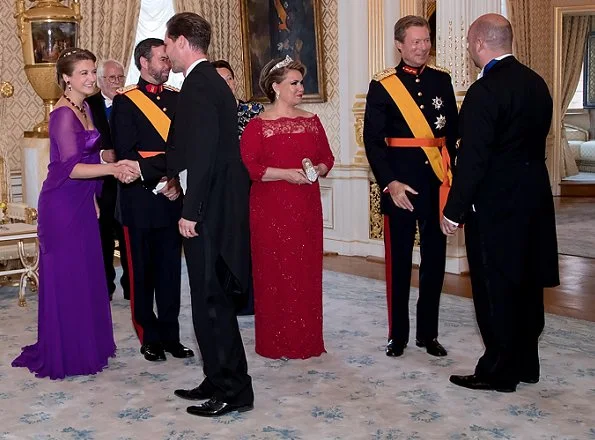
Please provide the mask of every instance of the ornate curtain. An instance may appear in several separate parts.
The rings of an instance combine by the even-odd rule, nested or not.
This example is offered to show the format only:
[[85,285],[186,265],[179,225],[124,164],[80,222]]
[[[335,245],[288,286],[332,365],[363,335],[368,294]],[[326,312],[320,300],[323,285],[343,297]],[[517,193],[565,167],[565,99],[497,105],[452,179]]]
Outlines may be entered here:
[[[564,16],[563,21],[562,44],[562,61],[561,115],[565,115],[577,87],[581,73],[581,69],[584,57],[587,38],[591,27],[591,16]],[[573,175],[578,174],[578,169],[564,132],[564,130],[561,130],[562,155],[561,174],[562,178]],[[562,124],[562,121],[554,121],[554,123]]]
[[513,27],[513,51],[517,59],[524,64],[531,66],[531,15],[529,11],[530,7],[530,0],[508,0],[507,7],[508,17]]
[[236,77],[237,91],[239,97],[243,96],[244,90],[244,82],[242,46],[242,28],[240,6],[240,1],[236,0],[205,0],[201,1],[191,0],[174,0],[174,7],[177,12],[193,12],[199,14],[211,23],[212,29],[212,37],[208,55],[210,60],[225,59],[230,63],[234,71]]
[[114,59],[120,61],[127,70],[134,46],[137,26],[140,9],[141,0],[86,0],[81,2],[81,14],[83,18],[81,25],[80,46],[93,52],[99,60]]

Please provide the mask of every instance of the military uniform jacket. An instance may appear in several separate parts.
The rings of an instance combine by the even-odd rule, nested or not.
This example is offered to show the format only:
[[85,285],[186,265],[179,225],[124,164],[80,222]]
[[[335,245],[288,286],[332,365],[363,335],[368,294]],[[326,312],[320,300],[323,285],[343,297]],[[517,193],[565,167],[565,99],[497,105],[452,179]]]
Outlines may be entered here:
[[[414,137],[398,107],[379,80],[393,73],[397,75],[420,108],[432,130],[435,137],[446,137],[447,147],[453,163],[455,161],[458,117],[454,92],[449,74],[430,66],[426,66],[422,69],[411,67],[402,62],[394,69],[389,69],[376,75],[370,83],[366,101],[363,134],[366,154],[374,175],[381,190],[394,180],[404,183],[419,191],[428,185],[440,185],[440,181],[434,173],[422,148],[400,147],[388,147],[384,138],[410,138]],[[383,213],[392,203],[389,195],[384,195],[382,202]]]
[[[155,228],[169,226],[178,222],[181,216],[182,197],[170,202],[163,194],[154,195],[152,190],[162,176],[151,176],[151,180],[144,180],[138,179],[130,184],[120,184],[119,198],[117,212],[120,222],[125,226],[148,228]],[[111,116],[112,139],[118,160],[127,159],[141,162],[144,160],[138,151],[146,151],[165,152],[166,143],[147,118],[124,92],[115,96]],[[166,113],[173,120],[178,99],[178,92],[167,86],[155,93],[149,92],[148,89],[155,89],[141,77],[137,87]]]
[[552,113],[552,99],[545,81],[536,73],[516,60],[512,55],[498,62],[468,89],[461,111],[461,140],[454,181],[443,214],[449,219],[463,224],[470,215],[475,216],[482,231],[482,243],[489,252],[491,265],[512,280],[521,280],[530,261],[538,283],[547,288],[559,284],[557,244],[554,207],[546,163],[546,138],[550,128]]

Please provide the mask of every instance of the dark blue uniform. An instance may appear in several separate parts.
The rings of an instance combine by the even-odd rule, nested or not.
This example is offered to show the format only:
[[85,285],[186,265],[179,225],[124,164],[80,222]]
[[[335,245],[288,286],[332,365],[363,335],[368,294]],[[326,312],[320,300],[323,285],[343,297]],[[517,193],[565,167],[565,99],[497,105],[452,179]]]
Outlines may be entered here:
[[[163,194],[154,194],[152,190],[162,176],[157,176],[150,180],[137,180],[130,184],[119,184],[118,217],[125,229],[129,247],[133,319],[141,344],[174,344],[179,342],[179,328],[178,319],[180,304],[181,266],[181,237],[178,230],[177,222],[181,218],[182,198],[170,202]],[[114,147],[118,159],[143,160],[139,151],[164,152],[166,143],[141,110],[123,92],[114,98],[111,123]],[[156,104],[173,120],[179,93],[171,88],[149,84],[141,78],[137,87]],[[154,299],[157,306],[157,317],[153,311]]]
[[389,339],[402,348],[407,344],[409,337],[409,314],[408,307],[411,276],[412,256],[417,222],[420,232],[422,261],[420,265],[419,298],[417,308],[417,327],[416,338],[420,341],[431,341],[437,337],[439,302],[444,277],[446,246],[446,240],[440,229],[439,196],[440,181],[433,170],[422,148],[388,147],[385,138],[414,138],[413,134],[396,104],[379,80],[391,74],[397,75],[421,110],[436,137],[446,137],[448,151],[454,161],[457,132],[457,111],[454,93],[449,74],[431,67],[413,68],[402,62],[394,69],[389,69],[376,75],[369,85],[364,124],[364,140],[367,157],[377,182],[383,191],[394,179],[408,185],[420,194],[411,197],[414,208],[413,212],[397,207],[388,193],[382,195],[381,208],[385,216],[385,243],[387,271],[387,291],[389,314]]

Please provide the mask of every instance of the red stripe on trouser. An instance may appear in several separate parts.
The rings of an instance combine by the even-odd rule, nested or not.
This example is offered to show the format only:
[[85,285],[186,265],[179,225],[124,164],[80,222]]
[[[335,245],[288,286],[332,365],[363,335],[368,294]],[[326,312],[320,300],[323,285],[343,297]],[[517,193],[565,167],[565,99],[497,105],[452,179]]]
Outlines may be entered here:
[[126,250],[128,266],[129,284],[130,294],[130,298],[131,314],[133,326],[142,345],[143,343],[143,329],[141,325],[135,320],[135,297],[134,278],[133,263],[131,251],[130,239],[128,227],[123,226],[123,230],[126,246]]
[[388,317],[388,321],[389,329],[388,338],[391,338],[392,332],[392,266],[391,243],[390,230],[389,217],[386,215],[384,215],[384,234],[385,256],[385,270],[387,301]]

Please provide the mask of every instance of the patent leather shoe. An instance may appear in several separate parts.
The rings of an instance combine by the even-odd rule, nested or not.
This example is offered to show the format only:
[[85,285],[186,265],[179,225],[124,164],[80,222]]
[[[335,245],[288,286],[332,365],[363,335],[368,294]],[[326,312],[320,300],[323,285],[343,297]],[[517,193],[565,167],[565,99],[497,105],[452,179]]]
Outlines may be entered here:
[[398,357],[402,355],[403,355],[404,349],[406,345],[396,343],[395,341],[391,339],[388,343],[385,350],[386,355],[390,357]]
[[216,398],[212,398],[198,406],[191,406],[187,408],[187,412],[190,414],[203,417],[218,417],[233,411],[244,412],[249,411],[253,409],[253,403],[247,404],[235,404],[227,403],[216,399]]
[[516,392],[516,383],[501,383],[491,382],[474,375],[450,375],[450,382],[456,385],[470,389],[477,390],[494,390],[500,392],[507,393]]
[[178,343],[164,344],[164,351],[169,352],[173,357],[178,358],[189,358],[194,356],[194,352],[190,349],[181,344],[182,343],[176,342]]
[[538,383],[540,378],[539,375],[539,374],[535,375],[524,375],[520,377],[519,376],[519,381],[525,383],[530,384],[534,384]]
[[146,360],[154,362],[157,361],[165,361],[166,357],[163,349],[160,344],[152,344],[148,343],[141,346],[140,353],[143,354]]
[[197,387],[191,390],[177,389],[174,391],[174,395],[181,398],[194,401],[197,400],[207,400],[213,398],[213,392],[209,390],[201,384]]
[[425,347],[428,354],[439,357],[447,356],[447,352],[444,347],[440,344],[436,338],[429,341],[416,340],[416,346],[421,347]]

